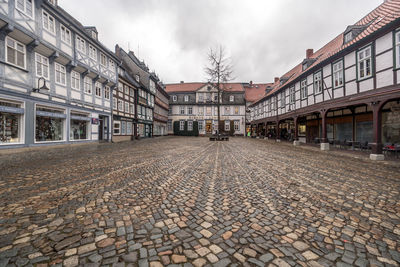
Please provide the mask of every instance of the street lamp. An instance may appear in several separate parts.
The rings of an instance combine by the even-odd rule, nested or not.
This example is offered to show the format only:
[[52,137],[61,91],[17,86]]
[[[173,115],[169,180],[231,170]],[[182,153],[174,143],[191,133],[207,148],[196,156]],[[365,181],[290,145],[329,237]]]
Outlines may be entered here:
[[[44,77],[40,77],[38,80],[38,83],[37,88],[33,88],[32,91],[33,92],[40,92],[40,90],[45,90],[49,91],[50,90],[46,85],[46,81]],[[40,81],[43,81],[43,84],[40,88]]]

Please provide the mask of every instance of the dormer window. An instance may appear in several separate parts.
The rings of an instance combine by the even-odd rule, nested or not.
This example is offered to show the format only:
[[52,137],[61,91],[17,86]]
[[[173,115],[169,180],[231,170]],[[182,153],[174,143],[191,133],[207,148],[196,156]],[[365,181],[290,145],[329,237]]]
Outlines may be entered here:
[[302,64],[302,71],[306,70],[308,66],[307,67],[307,63],[308,62]]
[[187,95],[184,96],[184,101],[187,102],[189,101],[189,96]]
[[234,102],[234,95],[231,95],[230,98],[230,102]]
[[138,82],[140,82],[140,77],[137,73],[135,76],[135,80]]
[[97,40],[97,33],[93,31],[91,32],[92,38]]
[[175,95],[174,94],[172,98],[173,102],[176,102],[177,100],[177,96]]
[[344,42],[346,43],[352,40],[353,38],[353,33],[351,32],[347,32],[349,33],[345,34],[344,38]]
[[57,6],[57,0],[49,0],[49,4],[50,3],[55,6]]

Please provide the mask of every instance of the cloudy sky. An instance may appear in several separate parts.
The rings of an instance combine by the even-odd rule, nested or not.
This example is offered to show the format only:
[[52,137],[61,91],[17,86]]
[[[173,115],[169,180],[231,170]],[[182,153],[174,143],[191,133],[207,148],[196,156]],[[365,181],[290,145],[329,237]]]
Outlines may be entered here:
[[210,47],[223,45],[230,56],[234,67],[235,81],[271,82],[274,78],[282,75],[303,60],[307,48],[318,49],[345,30],[346,26],[356,22],[383,2],[382,0],[236,0],[72,0],[59,0],[59,5],[85,25],[97,27],[100,39],[112,52],[117,43],[126,50],[130,47],[140,59],[144,60],[151,70],[155,70],[164,83],[199,81],[207,80],[203,70],[207,62],[207,53]]

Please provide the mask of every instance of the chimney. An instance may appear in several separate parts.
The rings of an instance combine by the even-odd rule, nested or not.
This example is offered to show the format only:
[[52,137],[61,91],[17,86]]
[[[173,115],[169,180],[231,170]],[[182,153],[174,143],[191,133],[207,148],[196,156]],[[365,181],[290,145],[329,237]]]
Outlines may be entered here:
[[183,82],[185,81],[180,81],[181,84],[185,83]]
[[308,59],[312,57],[313,53],[313,49],[307,49],[306,52],[306,59]]
[[279,77],[275,77],[274,82],[276,82],[274,83],[279,82]]

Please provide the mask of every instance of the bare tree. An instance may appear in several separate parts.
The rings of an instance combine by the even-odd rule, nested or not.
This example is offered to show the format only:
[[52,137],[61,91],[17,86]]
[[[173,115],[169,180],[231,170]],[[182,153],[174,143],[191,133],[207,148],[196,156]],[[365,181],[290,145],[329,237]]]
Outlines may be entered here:
[[221,87],[224,87],[225,83],[234,79],[232,76],[233,72],[233,67],[231,63],[231,60],[228,56],[227,58],[225,50],[221,45],[216,49],[210,48],[208,55],[209,66],[205,66],[205,71],[208,77],[208,82],[212,84],[217,88],[218,92],[217,102],[218,112],[218,120],[217,133],[219,137],[220,121],[220,107]]

